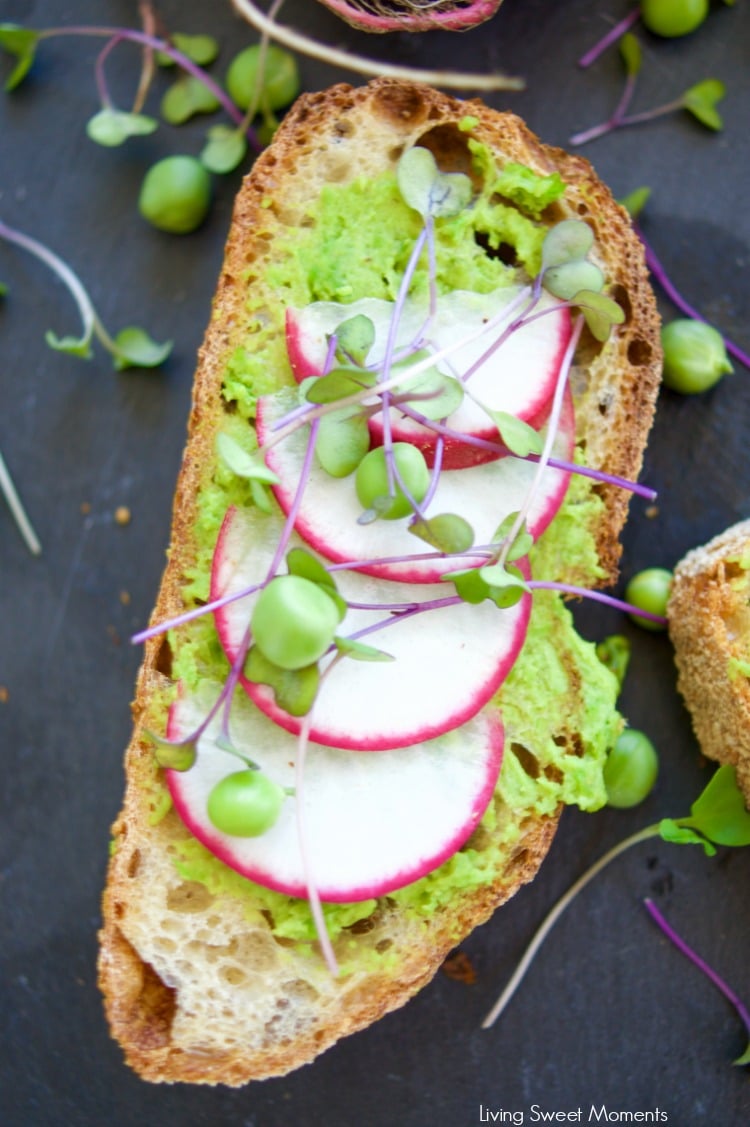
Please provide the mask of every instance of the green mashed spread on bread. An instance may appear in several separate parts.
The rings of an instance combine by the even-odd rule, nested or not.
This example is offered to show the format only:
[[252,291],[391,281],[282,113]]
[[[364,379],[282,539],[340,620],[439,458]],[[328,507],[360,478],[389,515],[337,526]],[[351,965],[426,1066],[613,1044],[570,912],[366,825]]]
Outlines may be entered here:
[[[496,698],[505,728],[504,760],[496,791],[480,825],[467,844],[437,870],[389,896],[401,907],[425,916],[451,901],[458,890],[479,886],[497,866],[497,855],[512,852],[526,817],[554,815],[562,803],[593,811],[605,803],[601,766],[622,725],[616,709],[617,681],[574,630],[570,613],[557,594],[537,590],[525,646]],[[287,306],[300,308],[320,299],[347,303],[363,296],[394,299],[421,223],[418,215],[402,201],[394,175],[325,186],[316,210],[292,230],[261,277],[247,270],[247,347],[237,347],[226,366],[222,393],[233,408],[224,429],[249,451],[256,444],[252,426],[257,398],[293,381],[286,350],[283,315]],[[471,141],[477,176],[484,185],[473,205],[456,216],[436,221],[438,292],[462,289],[485,293],[516,282],[518,265],[532,276],[538,271],[546,228],[538,216],[565,190],[559,176],[541,177],[517,164],[498,171],[487,149]],[[186,832],[174,856],[181,877],[247,902],[247,913],[264,912],[277,936],[291,940],[312,940],[316,936],[307,902],[259,887],[229,868]],[[591,531],[603,504],[584,478],[573,476],[562,508],[531,552],[534,577],[555,579],[559,560],[575,558],[594,582],[601,574]],[[195,565],[184,589],[186,605],[208,598],[210,566],[217,533],[228,507],[256,504],[250,485],[217,461],[208,469],[198,500]],[[173,677],[190,688],[207,679],[220,681],[229,669],[209,617],[172,631]],[[332,938],[376,911],[376,899],[353,904],[325,905],[326,924]],[[556,744],[550,716],[569,716],[580,737],[577,755]],[[414,279],[413,293],[425,292],[429,281],[424,259]],[[166,807],[157,781],[149,799],[162,817]]]

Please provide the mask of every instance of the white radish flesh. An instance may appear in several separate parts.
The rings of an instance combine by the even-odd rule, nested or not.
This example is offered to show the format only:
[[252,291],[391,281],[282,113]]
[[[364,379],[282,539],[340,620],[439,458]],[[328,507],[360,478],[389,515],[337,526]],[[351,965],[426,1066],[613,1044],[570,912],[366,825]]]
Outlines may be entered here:
[[[377,520],[367,524],[358,523],[363,509],[357,498],[353,477],[333,478],[314,461],[294,524],[298,534],[315,550],[333,562],[363,561],[362,572],[409,583],[436,582],[447,572],[483,562],[476,556],[414,560],[407,557],[430,552],[429,546],[407,531],[407,521]],[[427,517],[443,513],[457,513],[472,526],[476,546],[490,544],[500,523],[511,513],[521,510],[537,473],[536,463],[509,456],[489,463],[441,472],[437,488],[425,512]],[[283,512],[289,512],[297,491],[308,439],[308,428],[301,428],[268,450],[267,463],[281,481],[273,488]],[[569,471],[547,467],[535,493],[527,517],[527,527],[534,540],[540,536],[562,504],[569,481]],[[263,445],[272,440],[274,424],[296,404],[296,397],[287,392],[259,399],[257,410],[258,441]],[[568,392],[554,445],[554,455],[563,460],[571,460],[576,436],[572,398]],[[397,558],[398,562],[378,562]]]
[[[459,732],[411,747],[374,756],[354,754],[350,751],[309,745],[304,769],[305,849],[313,884],[324,902],[354,902],[384,895],[427,875],[461,848],[479,822],[492,796],[502,760],[503,734],[498,712],[479,715]],[[207,814],[208,794],[223,777],[241,768],[238,758],[217,746],[220,725],[217,719],[199,741],[196,763],[187,772],[167,771],[167,780],[176,810],[190,831],[220,860],[258,884],[298,898],[308,895],[295,809],[296,796],[285,798],[277,823],[257,838],[234,837],[216,830]],[[296,741],[241,699],[234,705],[230,730],[234,745],[258,764],[263,772],[283,787],[295,787]],[[171,739],[186,738],[202,721],[219,691],[219,686],[205,686],[197,697],[182,696],[172,707],[168,734]]]
[[[339,661],[322,685],[313,709],[311,739],[325,745],[364,751],[383,751],[433,738],[466,723],[493,697],[512,667],[524,641],[532,598],[526,594],[514,607],[501,610],[488,601],[476,606],[457,600],[451,605],[397,618],[382,604],[407,608],[431,600],[450,600],[456,595],[452,584],[403,584],[348,572],[335,575],[339,590],[347,602],[374,609],[349,609],[338,633],[346,638],[376,623],[391,621],[384,628],[361,639],[393,656],[392,662],[358,662],[349,657]],[[267,542],[277,542],[278,519],[263,518],[262,529],[254,513],[231,509],[225,519],[214,554],[211,601],[240,593],[265,578],[268,559]],[[255,596],[225,603],[213,613],[221,644],[231,663],[238,657],[249,624]],[[277,706],[271,688],[241,678],[249,697],[280,726],[295,734],[302,722]],[[321,670],[328,666],[332,655],[321,660]]]

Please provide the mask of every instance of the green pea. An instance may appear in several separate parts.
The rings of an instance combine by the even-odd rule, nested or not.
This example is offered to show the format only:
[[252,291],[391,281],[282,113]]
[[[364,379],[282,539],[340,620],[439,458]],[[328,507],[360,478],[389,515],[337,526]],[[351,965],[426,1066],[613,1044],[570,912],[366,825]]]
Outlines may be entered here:
[[220,831],[237,837],[254,837],[263,834],[277,821],[285,795],[284,789],[258,770],[244,769],[226,776],[217,783],[210,792],[207,803],[207,810],[210,821]]
[[149,169],[142,184],[138,204],[141,215],[154,226],[161,230],[179,234],[192,232],[202,223],[208,212],[211,196],[211,177],[205,167],[194,157],[177,155],[161,159]]
[[297,670],[315,663],[329,648],[340,621],[339,610],[332,598],[316,583],[297,575],[284,575],[275,578],[263,589],[258,597],[251,619],[251,627],[255,643],[263,656],[282,669]]
[[733,371],[721,334],[711,326],[701,321],[686,318],[673,320],[662,329],[662,343],[664,352],[663,383],[673,390],[685,394],[694,394],[702,392],[714,386],[724,374]]
[[[653,567],[643,570],[632,577],[625,590],[625,601],[643,611],[665,617],[673,579],[672,572],[666,569]],[[661,631],[666,629],[666,625],[631,613],[630,618],[640,626],[653,631]]]
[[[363,457],[355,475],[355,487],[357,496],[364,509],[368,510],[389,496],[388,471],[384,447],[376,447]],[[393,444],[392,451],[395,465],[405,488],[417,502],[421,502],[427,492],[430,482],[430,473],[423,455],[416,447],[404,442]],[[399,485],[395,481],[393,501],[382,511],[377,514],[386,519],[398,519],[409,515],[412,511],[412,504]]]
[[655,784],[658,772],[658,755],[652,743],[643,732],[628,728],[619,736],[604,765],[603,775],[609,806],[623,809],[635,806],[646,798]]
[[698,28],[706,19],[709,9],[709,0],[641,0],[641,16],[646,27],[654,33],[663,37],[677,37],[688,34]]
[[[266,53],[259,109],[280,110],[291,104],[299,93],[300,83],[296,59],[292,54],[274,45],[269,45]],[[260,45],[253,45],[240,52],[231,63],[226,76],[227,89],[233,101],[243,110],[248,109],[255,97],[260,57]]]

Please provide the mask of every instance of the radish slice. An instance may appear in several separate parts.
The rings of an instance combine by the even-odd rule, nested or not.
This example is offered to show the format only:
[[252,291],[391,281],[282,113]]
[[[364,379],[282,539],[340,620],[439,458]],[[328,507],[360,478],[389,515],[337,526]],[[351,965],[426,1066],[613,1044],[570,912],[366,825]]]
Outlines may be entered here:
[[[447,572],[483,562],[476,555],[420,560],[400,559],[431,551],[428,546],[407,531],[406,521],[380,520],[364,525],[357,523],[363,509],[356,495],[353,475],[345,479],[333,478],[316,463],[311,469],[295,522],[296,531],[311,547],[333,562],[368,561],[397,558],[400,562],[383,563],[367,562],[358,571],[407,583],[436,582]],[[509,514],[520,510],[536,476],[536,463],[509,457],[480,465],[441,472],[437,489],[426,511],[427,517],[443,513],[458,513],[473,527],[476,545],[490,544],[498,526]],[[308,439],[307,428],[301,428],[267,452],[267,463],[281,481],[273,488],[282,511],[288,513],[296,495]],[[529,531],[535,539],[544,531],[561,505],[568,487],[569,471],[546,468],[526,519]],[[273,424],[296,405],[296,397],[284,392],[258,400],[257,409],[258,438],[261,446],[271,440]],[[572,397],[568,391],[554,446],[554,456],[571,461],[575,442],[575,423]]]
[[[405,749],[369,756],[310,744],[307,753],[304,794],[306,831],[305,847],[314,884],[324,902],[352,902],[381,896],[417,880],[451,857],[467,840],[479,822],[492,796],[502,760],[503,736],[499,713],[490,711],[470,722],[462,731]],[[285,799],[278,821],[263,835],[253,838],[234,837],[218,831],[207,817],[207,798],[214,785],[227,775],[242,768],[238,758],[217,746],[220,726],[217,720],[199,740],[196,764],[189,770],[165,772],[176,810],[192,834],[229,867],[261,885],[300,898],[307,894],[296,819],[295,796]],[[239,698],[232,712],[231,733],[235,746],[247,753],[269,777],[284,787],[294,787],[296,741]],[[168,736],[172,739],[186,738],[204,718],[220,688],[206,685],[197,697],[182,696],[171,708]]]
[[[524,642],[532,598],[526,594],[516,606],[503,610],[488,602],[476,606],[462,602],[399,618],[382,609],[353,609],[351,605],[338,632],[344,638],[387,619],[390,625],[362,639],[394,657],[390,662],[360,662],[349,658],[339,661],[322,685],[313,709],[311,739],[324,745],[362,751],[378,751],[403,747],[439,736],[467,722],[491,699],[509,672]],[[213,558],[211,601],[242,592],[265,578],[268,539],[277,540],[272,517],[262,530],[255,512],[233,509],[226,515]],[[336,575],[337,586],[347,602],[378,608],[384,604],[410,606],[435,599],[449,600],[456,594],[451,584],[406,585],[348,572]],[[217,633],[230,662],[235,662],[250,620],[255,595],[225,604],[214,612]],[[241,678],[244,689],[261,710],[287,731],[298,733],[302,722],[279,708],[270,688]],[[321,669],[331,661],[330,656],[322,658]]]
[[[571,333],[570,311],[545,291],[533,310],[546,314],[519,328],[473,372],[466,385],[471,395],[493,411],[504,411],[535,425],[548,406]],[[462,378],[528,305],[519,287],[511,287],[485,294],[457,290],[439,298],[436,315],[430,320],[425,301],[407,300],[397,331],[396,352],[423,346],[435,351],[451,346],[500,315],[500,319],[482,336],[458,349],[436,365],[441,372]],[[299,310],[288,309],[286,319],[287,350],[295,377],[299,380],[322,373],[327,353],[328,338],[344,320],[362,313],[373,322],[376,337],[368,358],[368,367],[375,369],[382,365],[395,303],[367,298],[348,305],[319,301]],[[498,433],[487,413],[468,394],[446,422],[456,431],[496,443]],[[393,441],[407,441],[418,446],[431,462],[435,446],[435,432],[392,408],[390,414]],[[446,443],[442,464],[447,468],[461,468],[496,458],[498,454],[452,440]],[[383,418],[377,414],[369,423],[374,446],[383,443]]]

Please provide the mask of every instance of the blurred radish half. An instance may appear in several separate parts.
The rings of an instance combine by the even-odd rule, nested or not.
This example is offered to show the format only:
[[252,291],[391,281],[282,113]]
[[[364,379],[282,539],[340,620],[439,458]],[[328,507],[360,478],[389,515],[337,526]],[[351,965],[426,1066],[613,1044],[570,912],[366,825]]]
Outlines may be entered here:
[[407,31],[418,32],[436,29],[457,31],[473,28],[493,16],[503,0],[320,0],[323,4],[351,25],[361,30],[372,32]]

